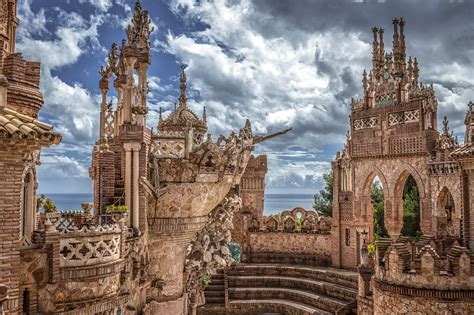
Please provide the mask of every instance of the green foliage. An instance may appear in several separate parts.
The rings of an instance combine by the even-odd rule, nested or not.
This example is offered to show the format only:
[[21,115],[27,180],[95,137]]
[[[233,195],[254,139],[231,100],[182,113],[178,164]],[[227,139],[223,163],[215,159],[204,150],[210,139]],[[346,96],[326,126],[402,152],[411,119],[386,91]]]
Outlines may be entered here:
[[115,213],[127,213],[128,211],[128,207],[124,205],[121,205],[117,206],[112,204],[106,207],[106,213],[110,214]]
[[211,275],[205,274],[207,275],[204,275],[201,279],[201,281],[205,289],[212,281],[212,279]]
[[302,227],[302,218],[295,218],[295,230],[297,231],[301,231]]
[[325,183],[324,188],[314,195],[313,208],[317,211],[319,215],[324,216],[332,216],[332,209],[333,189],[333,185],[334,179],[332,170],[328,173],[323,174],[323,179]]
[[371,200],[373,205],[374,211],[374,233],[376,241],[380,237],[389,237],[388,232],[385,227],[384,220],[384,197],[383,188],[379,181],[374,181],[371,187]]
[[45,213],[51,213],[56,212],[58,211],[57,207],[53,202],[52,200],[48,198],[43,194],[42,194],[38,197],[37,198],[37,211],[40,211],[42,208]]
[[235,262],[240,262],[241,260],[241,255],[242,249],[240,244],[234,242],[231,242],[227,243],[227,248],[228,246],[231,255]]
[[373,258],[375,257],[376,250],[376,246],[375,243],[369,243],[368,245],[367,243],[367,248],[370,256]]
[[406,181],[403,192],[403,227],[401,231],[401,235],[408,236],[419,239],[422,235],[420,225],[420,218],[419,195],[419,191],[415,181],[413,177],[409,176]]

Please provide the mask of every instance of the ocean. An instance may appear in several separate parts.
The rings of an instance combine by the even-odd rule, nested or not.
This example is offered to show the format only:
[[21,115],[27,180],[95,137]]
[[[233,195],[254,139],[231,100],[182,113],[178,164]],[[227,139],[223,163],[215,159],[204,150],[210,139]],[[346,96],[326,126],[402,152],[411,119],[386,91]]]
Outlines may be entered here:
[[[306,209],[312,209],[313,195],[311,194],[266,194],[265,197],[264,210],[264,214],[267,215],[278,213],[284,210],[291,210],[296,207],[302,207]],[[45,194],[47,198],[49,198],[55,203],[59,210],[63,211],[70,210],[81,210],[81,202],[93,202],[93,194]]]

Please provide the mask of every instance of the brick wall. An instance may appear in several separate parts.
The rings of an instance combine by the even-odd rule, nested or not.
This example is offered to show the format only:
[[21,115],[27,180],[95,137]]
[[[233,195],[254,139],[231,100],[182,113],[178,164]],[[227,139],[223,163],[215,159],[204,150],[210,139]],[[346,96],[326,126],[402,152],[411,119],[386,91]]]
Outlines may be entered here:
[[15,309],[15,305],[18,305],[19,294],[20,256],[20,234],[21,218],[23,179],[25,168],[25,163],[23,160],[23,152],[17,148],[13,149],[14,147],[0,143],[0,215],[2,219],[2,223],[0,227],[0,283],[8,288],[9,302],[5,303],[8,313],[8,308]]

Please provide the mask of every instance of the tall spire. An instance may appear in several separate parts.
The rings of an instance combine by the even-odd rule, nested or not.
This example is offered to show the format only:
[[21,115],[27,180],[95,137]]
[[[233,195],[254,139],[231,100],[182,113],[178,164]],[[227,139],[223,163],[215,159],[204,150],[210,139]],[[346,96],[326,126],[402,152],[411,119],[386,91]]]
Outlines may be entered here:
[[406,49],[405,41],[404,28],[405,22],[402,17],[401,19],[400,17],[399,23],[400,31],[399,42],[400,56],[402,63],[403,70],[405,70],[404,67],[405,69]]
[[185,71],[186,65],[183,64],[179,67],[181,68],[180,79],[180,86],[181,94],[179,98],[179,108],[184,108],[187,106],[186,101],[187,103],[186,90],[186,86],[187,88],[186,81],[186,76]]
[[385,54],[384,49],[384,45],[383,36],[384,30],[383,28],[379,28],[378,30],[379,36],[379,60],[380,64],[383,64],[384,60],[384,56]]
[[372,56],[373,67],[374,69],[378,67],[378,46],[379,44],[377,38],[378,27],[374,27],[372,28],[373,34],[373,48],[372,52],[373,58]]
[[399,20],[396,18],[395,17],[392,21],[393,25],[393,38],[392,43],[393,51],[394,55],[397,55],[399,50],[399,39],[398,28]]

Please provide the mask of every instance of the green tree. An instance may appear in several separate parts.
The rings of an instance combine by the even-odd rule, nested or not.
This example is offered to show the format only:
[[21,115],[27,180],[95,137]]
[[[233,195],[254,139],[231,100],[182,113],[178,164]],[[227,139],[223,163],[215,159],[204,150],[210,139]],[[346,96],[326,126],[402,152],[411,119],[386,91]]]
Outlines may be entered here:
[[407,178],[404,188],[403,193],[403,227],[401,231],[401,235],[406,236],[414,237],[416,239],[421,236],[420,219],[419,195],[419,191],[414,179],[411,175]]
[[334,179],[332,170],[328,173],[323,174],[323,179],[325,183],[324,188],[314,195],[313,208],[317,211],[319,215],[324,216],[332,216],[332,209],[333,189],[333,185]]
[[374,231],[375,239],[378,239],[380,237],[387,237],[389,236],[384,224],[384,195],[383,188],[379,181],[374,181],[371,187],[371,200],[373,205],[374,213]]

